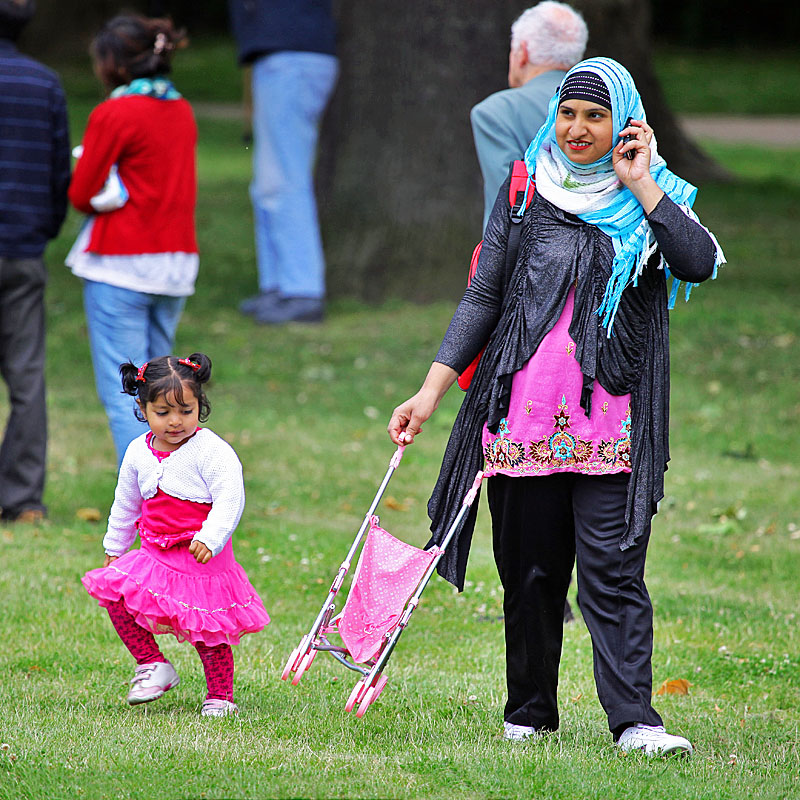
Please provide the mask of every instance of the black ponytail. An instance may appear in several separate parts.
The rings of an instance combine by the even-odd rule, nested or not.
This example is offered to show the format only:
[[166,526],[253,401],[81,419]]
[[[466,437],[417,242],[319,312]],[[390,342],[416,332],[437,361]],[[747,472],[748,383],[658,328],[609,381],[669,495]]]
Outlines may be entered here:
[[139,406],[135,410],[136,417],[144,421],[140,408],[144,408],[147,403],[172,394],[177,405],[184,405],[184,386],[188,384],[198,401],[200,422],[205,422],[208,418],[211,408],[202,386],[211,379],[211,359],[203,353],[194,353],[188,357],[165,356],[154,359],[138,367],[130,361],[120,365],[120,372],[123,392],[137,398]]
[[122,383],[122,391],[125,393],[135,397],[138,389],[136,379],[138,371],[138,367],[131,362],[126,362],[120,366],[119,371],[121,375]]

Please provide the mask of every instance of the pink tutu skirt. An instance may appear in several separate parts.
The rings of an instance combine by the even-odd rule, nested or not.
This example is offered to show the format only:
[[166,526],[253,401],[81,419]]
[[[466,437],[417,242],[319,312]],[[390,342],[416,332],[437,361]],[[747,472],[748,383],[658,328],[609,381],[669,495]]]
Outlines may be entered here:
[[139,625],[156,634],[173,633],[179,641],[201,642],[210,647],[225,643],[236,646],[242,635],[262,630],[271,621],[259,596],[249,581],[244,570],[235,560],[230,540],[221,553],[205,564],[199,564],[189,552],[189,541],[165,549],[143,541],[140,549],[130,551],[107,567],[90,570],[81,580],[86,589],[103,607],[123,599],[125,606]]

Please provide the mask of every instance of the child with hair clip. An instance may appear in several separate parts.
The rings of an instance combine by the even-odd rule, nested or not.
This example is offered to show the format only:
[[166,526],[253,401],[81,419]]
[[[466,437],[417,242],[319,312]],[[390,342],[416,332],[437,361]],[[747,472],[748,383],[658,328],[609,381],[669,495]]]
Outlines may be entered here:
[[89,216],[65,262],[83,282],[84,303],[97,392],[107,414],[119,464],[129,443],[145,430],[132,412],[133,400],[119,392],[118,364],[129,358],[138,364],[172,350],[175,332],[187,297],[193,294],[199,263],[195,226],[197,131],[192,108],[168,78],[173,56],[186,42],[185,32],[175,28],[170,20],[123,13],[107,22],[93,40],[91,50],[94,72],[110,96],[91,111],[68,192],[74,207]]
[[[208,690],[201,712],[203,716],[224,716],[239,713],[233,698],[233,657],[231,648],[243,634],[262,630],[270,620],[260,598],[234,557],[231,538],[243,511],[245,500],[241,464],[232,447],[210,430],[197,425],[207,419],[210,409],[203,387],[211,375],[211,360],[200,352],[183,359],[166,355],[137,367],[131,362],[120,365],[123,391],[136,399],[138,417],[148,424],[150,430],[130,443],[123,461],[103,543],[106,554],[103,567],[90,571],[81,579],[89,594],[108,610],[112,624],[137,663],[127,699],[131,706],[156,700],[180,682],[177,672],[158,647],[153,634],[170,633],[195,647],[203,664]],[[129,550],[139,533],[141,549]]]

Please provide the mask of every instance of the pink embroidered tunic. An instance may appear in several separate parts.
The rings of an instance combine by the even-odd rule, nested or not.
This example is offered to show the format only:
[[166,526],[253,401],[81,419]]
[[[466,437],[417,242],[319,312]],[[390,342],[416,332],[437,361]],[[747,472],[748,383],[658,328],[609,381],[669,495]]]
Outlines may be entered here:
[[579,364],[574,357],[575,345],[568,332],[573,313],[575,287],[570,291],[563,311],[555,326],[544,338],[536,351],[513,379],[508,415],[501,420],[497,434],[490,433],[484,424],[482,440],[487,475],[532,476],[568,472],[587,474],[609,474],[630,471],[630,448],[631,434],[630,395],[613,396],[595,381],[591,417],[587,418],[579,404],[583,380]]

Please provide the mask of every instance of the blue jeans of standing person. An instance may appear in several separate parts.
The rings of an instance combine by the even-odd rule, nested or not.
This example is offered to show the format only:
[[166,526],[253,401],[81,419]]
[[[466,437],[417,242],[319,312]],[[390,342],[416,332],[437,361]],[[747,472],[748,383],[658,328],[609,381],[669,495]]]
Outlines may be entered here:
[[11,408],[0,452],[0,505],[4,519],[12,520],[25,511],[46,511],[42,498],[45,480],[47,432],[45,385],[45,328],[44,295],[47,277],[45,264],[41,258],[0,258],[0,372],[7,385]]
[[107,414],[119,464],[130,442],[149,428],[135,417],[136,402],[130,395],[123,393],[119,369],[121,364],[130,361],[138,366],[153,358],[171,354],[176,330],[185,302],[185,297],[174,297],[138,292],[84,279],[84,303],[92,358],[98,395]]
[[250,193],[253,206],[259,287],[262,292],[277,291],[283,296],[322,299],[325,293],[325,266],[314,191],[313,170],[320,119],[335,85],[338,73],[338,61],[335,56],[319,53],[282,51],[262,57],[254,63],[252,73],[253,131],[254,146],[253,171]]

